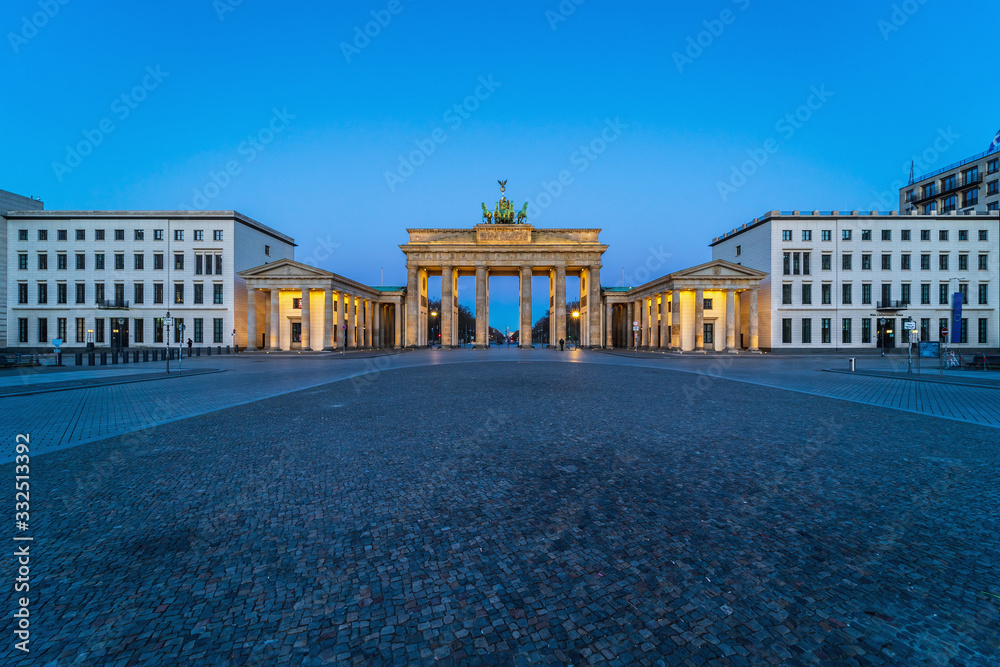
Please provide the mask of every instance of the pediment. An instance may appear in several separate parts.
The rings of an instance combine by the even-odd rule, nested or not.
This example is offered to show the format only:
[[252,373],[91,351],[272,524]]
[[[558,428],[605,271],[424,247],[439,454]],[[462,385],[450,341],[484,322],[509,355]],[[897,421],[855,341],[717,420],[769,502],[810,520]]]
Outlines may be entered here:
[[695,278],[765,278],[767,273],[723,260],[714,260],[707,263],[677,272],[671,275],[672,279]]
[[325,270],[288,259],[283,259],[239,272],[240,276],[244,278],[331,278],[336,275]]

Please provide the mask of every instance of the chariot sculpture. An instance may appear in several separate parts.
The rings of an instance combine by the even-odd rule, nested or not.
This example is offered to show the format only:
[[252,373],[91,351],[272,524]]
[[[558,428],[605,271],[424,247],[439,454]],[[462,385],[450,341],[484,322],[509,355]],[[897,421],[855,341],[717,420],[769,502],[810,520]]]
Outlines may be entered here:
[[492,212],[488,209],[485,203],[482,203],[482,219],[485,224],[523,224],[526,222],[528,205],[527,201],[519,212],[516,210],[512,202],[505,196],[507,180],[498,180],[501,191],[501,198],[496,204]]

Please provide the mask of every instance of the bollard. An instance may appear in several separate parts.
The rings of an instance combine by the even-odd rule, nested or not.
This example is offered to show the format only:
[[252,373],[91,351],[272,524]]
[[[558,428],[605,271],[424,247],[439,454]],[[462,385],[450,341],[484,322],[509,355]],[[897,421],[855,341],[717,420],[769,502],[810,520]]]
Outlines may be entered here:
[[849,365],[851,373],[856,371],[856,358],[851,357],[853,358],[849,358]]
[[226,347],[226,353],[227,355],[231,353],[230,347],[228,344]]
[[207,352],[207,356],[211,356],[212,354],[212,349],[210,346],[206,348]]
[[217,354],[221,355],[222,353],[222,347],[220,344],[217,348]]
[[79,352],[75,353],[75,365],[79,367],[83,365],[83,353]]
[[196,356],[199,357],[201,356],[201,348],[197,348],[196,352]]
[[100,362],[102,366],[107,365],[107,352],[102,352],[100,356]]
[[143,354],[143,359],[144,363],[149,361],[149,351],[144,349]]
[[95,352],[92,352],[88,353],[88,365],[91,366],[95,366],[96,357],[96,353]]

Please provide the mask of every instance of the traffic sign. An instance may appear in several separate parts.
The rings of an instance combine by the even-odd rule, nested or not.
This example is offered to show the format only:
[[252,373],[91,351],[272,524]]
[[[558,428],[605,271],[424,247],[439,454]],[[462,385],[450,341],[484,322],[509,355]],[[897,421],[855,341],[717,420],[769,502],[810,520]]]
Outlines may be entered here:
[[942,330],[941,328],[941,335],[946,336],[948,335],[949,331],[947,328],[943,328]]
[[173,318],[164,318],[164,325],[170,327],[168,326],[172,326],[173,322]]
[[637,326],[633,326],[633,331],[639,331],[639,327]]
[[915,322],[911,320],[907,320],[903,322],[904,328],[904,330],[915,330],[917,326]]
[[639,322],[637,321],[633,321],[633,327],[637,327],[639,326]]

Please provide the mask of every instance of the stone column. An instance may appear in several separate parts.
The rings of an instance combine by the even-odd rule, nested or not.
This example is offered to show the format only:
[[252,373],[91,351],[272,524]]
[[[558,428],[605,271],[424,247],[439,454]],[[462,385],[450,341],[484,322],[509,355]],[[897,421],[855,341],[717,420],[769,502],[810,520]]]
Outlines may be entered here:
[[681,303],[680,290],[673,289],[671,299],[671,349],[675,351],[681,351]]
[[739,351],[736,349],[735,312],[735,292],[731,289],[726,291],[726,348],[727,352],[735,353]]
[[382,339],[382,311],[383,305],[377,302],[373,304],[373,347],[380,350],[383,346]]
[[625,304],[626,334],[625,348],[632,349],[635,345],[635,334],[632,322],[635,321],[636,311],[634,302],[630,301]]
[[269,349],[276,351],[280,350],[280,317],[279,298],[280,290],[272,287],[271,292],[270,338],[269,345]]
[[364,332],[365,346],[371,349],[374,345],[374,335],[373,312],[374,304],[371,300],[367,299],[364,302]]
[[559,340],[566,340],[567,333],[566,308],[566,267],[558,264],[555,269],[554,315],[556,320],[555,327],[555,343],[557,346]]
[[660,295],[661,301],[661,323],[659,332],[660,340],[659,344],[661,349],[669,349],[671,344],[670,335],[669,337],[670,314],[668,311],[668,293],[665,292]]
[[336,320],[336,333],[338,344],[338,348],[342,350],[346,349],[347,341],[347,335],[345,327],[346,321],[345,315],[347,311],[347,295],[342,292],[338,295],[339,305]]
[[488,274],[486,266],[476,266],[476,336],[475,347],[478,349],[485,349],[488,345],[488,314],[487,310],[488,298]]
[[334,320],[333,315],[333,295],[332,288],[328,287],[323,290],[324,298],[324,331],[322,341],[323,346],[322,349],[328,351],[335,349],[336,334],[333,325]]
[[588,342],[589,346],[593,348],[600,348],[602,345],[602,339],[600,334],[602,310],[601,305],[601,292],[600,271],[601,267],[598,263],[589,268],[589,285],[588,310],[590,318]]
[[758,305],[758,288],[754,287],[751,291],[750,297],[749,316],[750,352],[759,352],[759,324],[758,320],[759,316]]
[[657,303],[657,295],[653,294],[650,298],[650,340],[649,345],[650,349],[659,349],[659,334],[660,323],[659,318],[659,307]]
[[402,316],[400,304],[393,304],[394,338],[394,349],[401,349],[402,343],[401,334]]
[[613,324],[614,320],[613,315],[613,305],[610,301],[606,303],[605,312],[605,347],[609,349],[613,348]]
[[704,351],[704,289],[696,289],[695,294],[695,351]]
[[648,311],[645,297],[643,297],[637,304],[639,314],[637,318],[639,322],[639,329],[638,346],[641,348],[646,348],[648,344]]
[[522,349],[532,349],[532,266],[521,266],[520,271],[520,318],[519,347]]
[[311,339],[310,332],[311,317],[310,304],[310,287],[301,287],[301,350],[310,350]]
[[346,326],[347,325],[345,346],[348,348],[357,348],[356,327],[355,297],[351,294],[345,295],[347,306],[346,312],[347,316]]
[[406,307],[406,323],[405,346],[408,348],[415,348],[418,344],[419,300],[418,277],[418,267],[411,264],[408,268],[408,272],[405,309]]
[[257,321],[256,313],[257,291],[255,288],[248,286],[247,311],[247,342],[246,351],[256,351]]
[[442,349],[448,349],[452,348],[454,344],[453,337],[453,331],[455,324],[454,311],[453,307],[454,301],[454,268],[451,266],[443,266],[441,280],[441,310],[440,314],[441,332],[441,339]]

